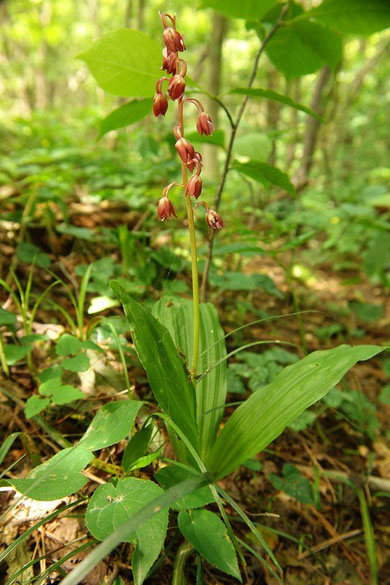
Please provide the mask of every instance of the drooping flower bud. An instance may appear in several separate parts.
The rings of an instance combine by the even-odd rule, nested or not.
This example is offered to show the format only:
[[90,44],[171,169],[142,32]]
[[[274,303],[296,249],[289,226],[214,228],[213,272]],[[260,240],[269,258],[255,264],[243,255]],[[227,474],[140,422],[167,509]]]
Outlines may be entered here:
[[163,39],[166,46],[169,51],[174,52],[184,51],[185,49],[184,41],[182,35],[175,29],[171,27],[166,27],[163,32]]
[[193,158],[194,158],[195,152],[193,145],[189,141],[182,137],[176,142],[175,147],[182,161],[188,165]]
[[153,112],[156,117],[161,116],[165,116],[165,114],[168,108],[168,101],[166,95],[162,93],[156,93],[153,100]]
[[168,86],[168,93],[171,99],[175,100],[179,98],[183,95],[185,88],[186,84],[183,76],[179,74],[175,74],[170,80]]
[[[198,152],[197,151],[194,153],[194,157],[187,163],[187,166],[190,172],[191,172],[194,170],[195,166],[202,166],[202,155]],[[198,162],[199,164],[199,165],[197,164]]]
[[202,136],[204,134],[208,136],[212,134],[214,130],[214,126],[211,120],[210,116],[203,111],[202,110],[199,114],[196,126],[197,128],[198,133]]
[[173,206],[171,202],[168,198],[167,196],[163,196],[159,201],[157,207],[157,214],[160,220],[162,221],[166,221],[166,220],[171,218],[172,216],[177,217]]
[[202,191],[202,180],[198,174],[193,174],[195,175],[191,176],[188,182],[186,189],[186,194],[188,194],[198,199]]
[[163,60],[162,69],[167,71],[168,74],[174,74],[176,71],[177,55],[175,52],[171,52],[165,47],[163,50]]
[[207,209],[206,214],[206,221],[210,228],[214,229],[212,230],[217,230],[222,229],[224,225],[221,217],[218,213],[211,209]]

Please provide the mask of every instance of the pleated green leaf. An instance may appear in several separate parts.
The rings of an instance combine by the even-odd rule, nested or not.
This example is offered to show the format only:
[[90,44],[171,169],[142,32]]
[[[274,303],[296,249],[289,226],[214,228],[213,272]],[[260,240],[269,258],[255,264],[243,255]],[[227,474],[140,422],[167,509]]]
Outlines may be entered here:
[[355,346],[342,345],[334,349],[314,352],[297,363],[287,367],[277,376],[273,382],[255,392],[230,417],[213,447],[206,463],[207,468],[219,478],[231,472],[246,460],[259,452],[278,436],[297,416],[322,397],[339,382],[349,369],[358,361],[369,359],[381,352],[383,348],[369,345]]
[[111,281],[111,288],[123,304],[125,313],[129,322],[134,344],[141,363],[146,371],[149,383],[156,399],[163,410],[177,424],[195,448],[199,449],[199,442],[196,418],[195,393],[193,384],[189,381],[189,377],[185,369],[183,360],[179,355],[168,329],[164,326],[148,311],[130,297],[117,281]]
[[[223,415],[227,388],[226,367],[226,361],[222,361],[217,367],[213,366],[226,356],[226,348],[223,333],[215,307],[209,303],[202,303],[200,307],[200,347],[197,373],[202,374],[210,368],[210,372],[196,384],[196,398],[197,418],[200,440],[201,455],[205,458],[215,440],[219,424]],[[176,345],[184,356],[188,367],[192,366],[193,350],[193,305],[191,301],[169,297],[165,297],[156,303],[153,309],[153,313],[156,317],[169,331]]]

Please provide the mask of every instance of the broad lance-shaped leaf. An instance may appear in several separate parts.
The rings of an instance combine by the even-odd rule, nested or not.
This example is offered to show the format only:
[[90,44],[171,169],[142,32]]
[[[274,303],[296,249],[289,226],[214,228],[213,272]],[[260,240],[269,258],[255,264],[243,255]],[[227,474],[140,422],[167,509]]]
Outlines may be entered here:
[[189,380],[182,358],[180,357],[168,330],[126,292],[117,281],[112,281],[110,284],[113,291],[122,302],[126,316],[129,322],[134,344],[140,360],[147,374],[148,380],[155,397],[165,413],[169,415],[183,432],[194,447],[199,449],[199,442],[196,418],[195,392],[193,384]]
[[369,359],[381,352],[384,348],[369,345],[353,346],[342,345],[334,349],[314,352],[297,363],[287,367],[269,384],[261,388],[249,397],[233,414],[228,420],[212,449],[206,464],[208,470],[220,478],[231,472],[246,460],[258,453],[277,437],[297,416],[322,397],[341,380],[346,373],[356,362]]
[[149,98],[141,100],[133,100],[125,104],[114,110],[103,119],[100,121],[100,130],[98,138],[100,138],[108,132],[122,128],[132,124],[142,119],[152,112],[153,99]]
[[323,0],[320,5],[313,8],[306,13],[306,18],[314,18],[343,33],[347,33],[361,35],[371,34],[384,29],[390,26],[390,0]]
[[[104,540],[129,518],[157,497],[163,494],[162,489],[151,481],[132,478],[120,479],[115,486],[109,483],[99,486],[93,495],[89,503],[86,514],[86,522],[89,530],[98,540]],[[142,585],[147,574],[162,549],[168,525],[168,509],[163,509],[136,530],[136,540],[133,535],[124,542],[132,542],[136,544],[132,559],[133,572],[135,585]]]
[[90,49],[79,55],[79,58],[85,61],[98,84],[102,89],[115,95],[127,97],[150,97],[154,95],[156,81],[161,77],[161,47],[157,42],[138,30],[124,29],[119,29],[103,36],[93,44]]
[[183,510],[179,513],[178,520],[179,528],[182,533],[202,556],[209,562],[214,565],[219,569],[241,581],[241,577],[237,563],[236,554],[233,545],[228,536],[226,528],[221,519],[215,514],[207,510],[193,510],[187,511]]
[[324,123],[324,119],[311,109],[308,107],[291,99],[290,97],[279,93],[272,90],[260,88],[251,88],[239,87],[231,90],[230,93],[234,94],[247,95],[254,98],[264,98],[268,99],[288,105],[298,110],[306,113]]
[[25,479],[11,479],[7,481],[12,485],[20,492],[29,498],[42,501],[46,501],[58,499],[74,493],[82,488],[88,481],[86,477],[80,473],[88,464],[93,458],[92,453],[83,447],[71,447],[62,450],[48,461],[34,468]]
[[[208,368],[212,368],[209,374],[196,383],[196,398],[197,420],[200,440],[201,456],[205,457],[215,440],[219,424],[223,415],[227,389],[226,368],[226,361],[222,361],[218,366],[212,367],[226,356],[226,348],[224,340],[224,336],[215,307],[209,303],[201,303],[200,308],[200,336],[199,357],[197,371],[200,374],[204,373]],[[193,306],[191,301],[169,297],[164,297],[154,305],[153,313],[158,319],[169,331],[176,345],[184,355],[188,368],[192,366],[193,352]]]
[[250,160],[250,161],[243,163],[236,161],[233,162],[232,168],[267,186],[267,185],[272,184],[281,188],[293,195],[298,195],[287,174],[281,171],[277,168],[265,162],[256,160]]

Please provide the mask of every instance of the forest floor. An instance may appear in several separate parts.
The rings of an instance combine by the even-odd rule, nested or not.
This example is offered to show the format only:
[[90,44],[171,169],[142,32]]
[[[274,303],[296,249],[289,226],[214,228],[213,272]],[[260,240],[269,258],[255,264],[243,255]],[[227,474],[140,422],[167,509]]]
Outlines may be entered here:
[[[315,420],[300,430],[288,429],[256,458],[262,468],[242,467],[220,483],[240,505],[261,531],[283,568],[287,585],[362,585],[370,583],[370,570],[362,518],[362,500],[367,505],[375,537],[379,585],[390,583],[390,534],[387,504],[390,488],[390,446],[388,440],[389,401],[381,402],[379,397],[388,379],[383,356],[355,366],[344,383],[368,400],[357,414],[330,407],[317,409]],[[311,281],[296,284],[300,305],[306,312],[301,317],[302,323],[294,316],[264,322],[245,329],[240,342],[274,339],[302,345],[302,335],[308,351],[327,348],[343,343],[385,344],[389,341],[390,300],[380,286],[374,286],[361,275],[358,286],[353,281],[357,274],[335,272],[330,264],[315,269]],[[2,582],[30,560],[42,557],[38,564],[23,573],[22,585],[35,575],[41,573],[73,548],[90,540],[82,518],[84,503],[80,502],[71,514],[48,522],[32,533],[30,539],[24,541],[0,568]],[[244,267],[247,274],[260,272],[269,275],[284,294],[280,299],[261,290],[248,294],[235,291],[211,292],[211,300],[218,294],[218,308],[224,330],[228,332],[257,318],[256,311],[263,311],[271,315],[283,315],[297,310],[282,271],[271,257],[255,256]],[[58,437],[43,430],[36,420],[25,418],[23,408],[25,401],[36,389],[37,384],[25,362],[10,367],[10,378],[1,377],[1,385],[7,394],[1,394],[1,443],[10,433],[24,431],[43,460],[61,448]],[[50,411],[47,422],[61,436],[70,440],[81,435],[95,410],[124,390],[120,362],[116,353],[107,352],[104,367],[97,367],[91,379],[83,375],[82,388],[89,394],[78,413],[71,406],[59,407]],[[111,253],[86,242],[79,245],[68,236],[58,237],[50,243],[38,229],[26,233],[32,243],[51,249],[52,270],[72,283],[78,280],[75,270],[78,264],[85,264]],[[0,492],[1,512],[10,512],[3,527],[2,542],[9,544],[33,523],[55,510],[59,505],[77,499],[70,497],[61,502],[39,502],[17,498],[13,489]],[[119,574],[125,585],[131,584],[130,545],[124,543],[84,581],[89,585],[112,583]],[[274,475],[280,476],[285,463],[293,464],[317,491],[316,503],[302,503],[288,491],[276,489],[271,480]],[[171,520],[162,566],[150,577],[149,582],[161,585],[170,584],[174,554],[180,539],[175,521]],[[65,321],[46,306],[36,313],[33,333],[50,333],[54,337],[67,330]],[[276,585],[277,581],[255,557],[248,553],[244,582],[253,585]],[[368,322],[347,310],[350,303],[356,301],[356,286],[362,300],[385,307],[380,320]],[[133,362],[128,371],[133,391],[140,397],[151,397],[143,371]],[[237,534],[261,554],[258,546],[233,510],[227,508],[227,512]],[[112,476],[92,466],[86,473],[90,481],[85,491],[86,495]],[[206,565],[203,578],[206,584],[232,583],[232,579]],[[123,444],[101,451],[99,456],[103,461],[119,465]],[[36,270],[33,285],[35,293],[42,293],[51,281],[51,276],[43,270]],[[0,242],[3,259],[3,279],[15,253],[12,243]],[[15,442],[4,463],[6,468],[25,453],[22,443]],[[14,477],[24,477],[32,463],[26,456],[10,473]],[[34,351],[34,361],[39,371],[46,365],[47,353],[39,346]],[[73,313],[65,290],[59,285],[55,293],[56,301]],[[89,229],[104,222],[97,209],[87,219]],[[29,267],[19,262],[16,269],[21,282],[27,283]],[[86,549],[62,565],[65,572],[90,551]],[[238,313],[235,306],[240,298],[251,306],[255,312]],[[142,477],[151,477],[158,462],[135,473]],[[188,582],[195,582],[195,562],[188,561]],[[2,300],[8,310],[14,309],[3,291]],[[120,315],[122,310],[117,306],[103,314]],[[51,575],[53,585],[61,580],[58,572]],[[232,349],[238,338],[232,335],[228,344]],[[307,482],[300,480],[298,488],[307,489]],[[232,393],[230,402],[238,398]]]

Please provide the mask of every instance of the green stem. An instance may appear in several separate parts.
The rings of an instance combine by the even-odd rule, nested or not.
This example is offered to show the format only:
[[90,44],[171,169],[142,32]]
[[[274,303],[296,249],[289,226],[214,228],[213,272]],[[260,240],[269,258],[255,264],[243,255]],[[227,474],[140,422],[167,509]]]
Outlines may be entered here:
[[[193,358],[191,370],[191,379],[194,384],[196,378],[199,353],[199,325],[200,321],[199,304],[199,285],[198,272],[197,253],[194,216],[190,195],[185,194],[186,205],[190,242],[191,255],[192,275],[193,309],[193,320],[194,324],[193,335]],[[179,125],[182,136],[184,133],[183,110],[183,100],[181,97],[178,104],[178,111]],[[188,180],[186,164],[182,161],[183,188],[185,193]]]
[[9,368],[7,363],[5,354],[4,349],[4,345],[2,335],[0,331],[0,362],[4,372],[6,378],[9,378],[10,374]]
[[172,581],[172,585],[186,585],[186,581],[184,571],[186,562],[191,553],[193,552],[194,548],[188,541],[184,541],[180,546],[177,551],[174,563]]

